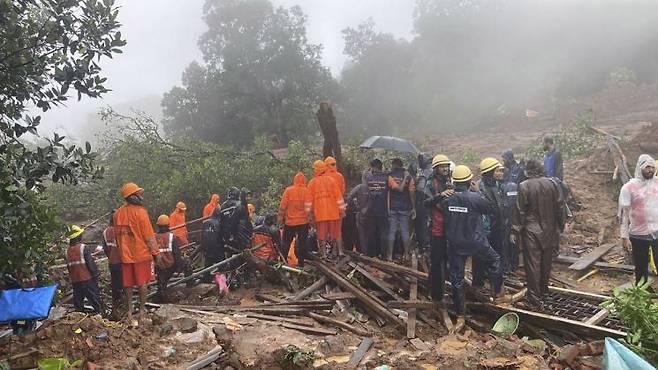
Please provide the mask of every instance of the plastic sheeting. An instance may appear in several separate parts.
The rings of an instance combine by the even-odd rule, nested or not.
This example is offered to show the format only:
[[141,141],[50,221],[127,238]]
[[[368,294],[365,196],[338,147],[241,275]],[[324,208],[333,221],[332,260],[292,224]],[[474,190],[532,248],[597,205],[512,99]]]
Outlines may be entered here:
[[18,320],[27,320],[42,319],[48,317],[54,295],[58,286],[56,283],[55,285],[33,288],[3,290],[0,294],[0,322],[6,322]]
[[638,355],[614,339],[610,338],[605,338],[605,346],[603,362],[603,368],[606,370],[656,370],[656,368],[647,362]]

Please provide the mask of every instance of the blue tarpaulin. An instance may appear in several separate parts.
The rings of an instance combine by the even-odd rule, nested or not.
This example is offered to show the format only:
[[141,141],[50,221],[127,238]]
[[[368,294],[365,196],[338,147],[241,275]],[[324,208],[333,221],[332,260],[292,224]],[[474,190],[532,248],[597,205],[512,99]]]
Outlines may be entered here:
[[610,338],[605,338],[605,346],[603,362],[603,368],[606,370],[656,370],[656,368],[632,351],[614,339]]
[[30,320],[46,318],[49,314],[54,295],[58,286],[58,284],[35,288],[16,289],[4,290],[0,292],[0,322],[8,322],[18,320]]

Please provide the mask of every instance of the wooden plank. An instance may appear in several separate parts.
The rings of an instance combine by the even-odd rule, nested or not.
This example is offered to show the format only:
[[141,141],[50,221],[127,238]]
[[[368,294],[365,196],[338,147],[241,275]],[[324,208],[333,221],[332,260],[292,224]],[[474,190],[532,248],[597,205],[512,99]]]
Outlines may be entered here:
[[[416,308],[411,308],[408,310],[407,329],[407,338],[411,339],[415,338],[416,326]],[[410,300],[413,301],[417,300],[417,277],[411,277],[410,296]],[[412,269],[416,270],[418,265],[417,255],[413,250],[411,260],[412,258]]]
[[329,317],[312,312],[309,312],[308,315],[312,318],[321,323],[328,324],[351,332],[364,337],[369,337],[373,334],[363,329],[360,329],[354,326],[344,322],[330,318]]
[[[329,280],[326,276],[322,276],[315,282],[308,287],[298,293],[291,298],[291,300],[300,300],[305,298],[311,294],[318,289],[327,284]],[[336,266],[338,268],[342,267],[346,263],[350,261],[350,257],[345,257],[338,262]]]
[[338,335],[336,330],[314,327],[310,327],[297,325],[284,322],[278,324],[283,327],[300,331],[307,334],[316,335]]
[[598,338],[602,338],[608,336],[616,338],[622,338],[626,336],[627,332],[594,325],[590,325],[580,321],[565,318],[527,310],[511,306],[498,305],[491,303],[470,303],[468,307],[475,308],[479,308],[485,311],[514,312],[526,320],[540,324],[545,327],[554,327],[558,329],[562,329],[573,333]]
[[436,309],[440,307],[434,302],[430,301],[415,300],[413,301],[409,300],[407,301],[391,301],[387,302],[387,306],[391,308],[400,309],[408,309],[412,308],[421,309]]
[[352,369],[357,368],[359,364],[365,356],[365,355],[374,343],[373,339],[369,338],[363,338],[361,342],[346,364],[346,367]]
[[350,252],[346,252],[355,258],[361,261],[372,265],[384,270],[397,272],[409,276],[414,276],[422,280],[426,281],[428,278],[428,274],[408,267],[399,265],[395,263],[391,262],[382,261],[378,259],[357,254]]
[[401,321],[390,310],[386,308],[380,300],[372,296],[364,289],[355,285],[323,262],[319,260],[312,260],[308,262],[316,266],[316,268],[328,277],[333,280],[344,289],[351,292],[356,295],[357,299],[371,312],[382,317],[387,321],[397,326],[401,326]]
[[309,320],[309,321],[297,318],[292,318],[275,316],[248,312],[244,314],[247,317],[259,319],[268,321],[281,322],[285,322],[297,325],[313,327],[315,322]]
[[188,364],[183,367],[187,370],[199,370],[205,367],[218,359],[223,352],[223,348],[218,345],[208,353],[200,357]]
[[560,293],[564,293],[566,294],[589,298],[597,299],[602,301],[610,299],[610,297],[604,295],[576,290],[549,286],[549,291]]
[[583,257],[582,257],[576,262],[569,266],[570,269],[578,271],[582,271],[587,269],[594,265],[596,261],[604,255],[617,244],[611,243],[609,244],[605,244],[598,247]]
[[602,309],[599,311],[594,315],[588,319],[584,321],[586,324],[591,325],[596,325],[602,321],[603,320],[607,318],[610,312],[606,309]]
[[[598,268],[607,269],[632,273],[634,273],[635,270],[633,265],[623,264],[616,264],[604,262],[595,262],[594,266]],[[552,260],[557,263],[568,264],[572,264],[580,260],[580,258],[561,255]],[[654,273],[650,271],[650,275]]]

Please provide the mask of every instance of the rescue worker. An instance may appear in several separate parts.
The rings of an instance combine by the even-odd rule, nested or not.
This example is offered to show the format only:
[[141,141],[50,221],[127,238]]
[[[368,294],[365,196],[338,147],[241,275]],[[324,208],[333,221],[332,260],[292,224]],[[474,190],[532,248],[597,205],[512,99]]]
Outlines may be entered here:
[[185,245],[181,239],[170,232],[170,218],[164,214],[159,216],[156,223],[158,227],[158,231],[155,236],[159,248],[160,256],[160,261],[155,268],[158,286],[158,293],[163,302],[167,302],[167,297],[166,290],[168,282],[175,272],[184,272],[186,277],[192,274],[191,267],[185,260],[182,255],[181,248]]
[[519,184],[516,206],[514,210],[512,230],[515,240],[523,251],[524,266],[528,289],[527,302],[536,309],[542,309],[543,296],[547,295],[552,262],[552,254],[559,246],[560,231],[565,227],[562,218],[559,190],[554,182],[543,176],[544,172],[541,163],[535,160],[530,160],[526,162],[525,174],[528,179]]
[[219,206],[220,198],[221,197],[217,194],[212,194],[208,204],[205,205],[203,209],[202,217],[204,218],[208,218],[212,215],[214,210]]
[[[481,180],[479,185],[481,194],[493,205],[495,211],[491,214],[484,216],[484,230],[489,244],[500,257],[501,267],[504,272],[507,268],[507,257],[504,253],[504,247],[503,236],[504,232],[503,195],[501,183],[504,175],[504,168],[500,162],[494,158],[489,157],[482,160],[480,164]],[[485,269],[482,261],[475,257],[472,259],[473,283],[474,288],[479,289],[483,288],[485,277]]]
[[337,164],[335,158],[331,156],[325,158],[324,162],[327,167],[327,175],[333,179],[338,187],[340,191],[341,197],[343,197],[345,193],[346,189],[345,181],[343,176],[337,169]]
[[309,228],[309,216],[311,209],[311,196],[306,184],[306,178],[302,172],[299,172],[294,176],[292,185],[287,187],[282,196],[279,206],[277,218],[277,224],[283,225],[283,239],[281,249],[283,256],[287,259],[292,241],[296,238],[295,247],[295,256],[297,257],[299,266],[303,268],[307,250],[306,243],[307,243]]
[[388,191],[388,175],[382,172],[382,162],[378,159],[373,159],[370,164],[371,168],[366,178],[366,183],[368,188],[369,204],[367,212],[368,216],[368,246],[369,256],[378,256],[382,259],[386,258],[386,250],[388,234],[388,211],[387,207]]
[[445,234],[444,219],[444,212],[442,208],[441,202],[455,193],[450,178],[450,169],[451,163],[448,157],[442,154],[437,154],[432,160],[431,165],[433,172],[425,188],[424,200],[424,207],[429,210],[431,219],[430,220],[430,272],[429,276],[430,288],[430,294],[433,301],[442,304],[444,299],[448,257],[447,252],[447,242]]
[[341,220],[344,215],[346,208],[344,201],[338,187],[333,179],[325,174],[327,170],[325,163],[321,160],[316,160],[313,165],[314,171],[314,178],[310,180],[308,187],[311,203],[311,214],[316,229],[320,252],[323,257],[326,257],[326,248],[329,242],[335,241],[337,250],[339,256],[343,256]]
[[228,200],[221,206],[221,227],[225,246],[229,245],[237,250],[244,250],[251,244],[252,230],[252,224],[249,215],[247,206],[248,198],[250,198],[249,191],[245,188],[241,191],[235,187],[230,187],[228,194]]
[[253,255],[265,260],[276,261],[279,259],[281,242],[280,232],[279,228],[275,225],[276,219],[276,215],[270,214],[263,217],[259,217],[257,224],[254,230],[251,247],[261,246],[253,252]]
[[256,223],[257,214],[256,213],[256,207],[254,204],[248,203],[247,205],[247,209],[249,216],[250,222],[251,220],[252,225],[255,225]]
[[72,225],[67,232],[67,237],[69,240],[69,247],[67,251],[67,266],[70,278],[73,288],[73,300],[75,311],[85,312],[84,303],[85,297],[92,307],[95,314],[103,314],[103,306],[101,294],[98,285],[98,280],[100,276],[100,272],[92,255],[90,250],[82,242],[82,236],[85,230],[76,225]]
[[253,224],[251,219],[252,215],[255,217],[256,209],[252,204],[251,211],[249,205],[251,204],[252,198],[252,192],[244,186],[240,191],[240,206],[238,209],[238,218],[239,234],[240,236],[238,246],[239,249],[246,249],[250,244],[253,231]]
[[553,138],[549,136],[545,136],[543,140],[543,148],[545,152],[544,159],[544,169],[546,177],[556,177],[562,181],[564,180],[564,168],[562,156],[560,152],[556,149]]
[[430,243],[429,228],[428,230],[430,211],[424,206],[424,202],[426,199],[426,190],[433,172],[432,167],[432,158],[426,154],[423,153],[418,155],[418,171],[416,179],[416,217],[414,225],[417,243],[419,248],[422,253],[429,253],[430,249]]
[[350,191],[346,198],[346,203],[353,206],[356,211],[356,222],[359,241],[358,246],[358,252],[362,254],[368,254],[368,242],[369,238],[368,231],[368,216],[369,200],[368,187],[366,183],[361,183]]
[[478,258],[486,272],[487,277],[491,284],[494,301],[500,303],[506,301],[502,283],[502,273],[499,256],[490,246],[485,235],[483,225],[483,215],[496,212],[495,206],[480,193],[476,183],[472,180],[473,176],[471,171],[466,165],[457,165],[453,171],[452,178],[455,188],[455,193],[443,201],[445,221],[445,231],[448,242],[448,250],[450,274],[450,279],[452,286],[452,298],[457,316],[454,332],[459,331],[464,325],[465,306],[464,283],[465,265],[468,257]]
[[[202,225],[201,244],[201,250],[204,256],[204,267],[207,268],[225,259],[225,254],[224,241],[222,233],[222,210],[216,206],[210,218],[204,221]],[[210,283],[211,281],[211,277],[209,273],[202,278],[203,282]]]
[[651,249],[654,258],[658,258],[658,180],[655,176],[656,170],[656,163],[648,154],[641,154],[638,159],[635,170],[635,177],[622,186],[619,198],[619,206],[621,214],[620,232],[624,248],[632,253],[633,263],[635,267],[635,283],[648,279],[649,254]]
[[120,308],[121,308],[123,300],[123,288],[122,271],[120,251],[119,250],[116,241],[113,223],[113,215],[116,210],[113,210],[109,220],[109,225],[103,232],[103,248],[105,253],[108,258],[108,262],[111,280],[110,281],[112,301],[112,311],[111,316],[114,318],[118,318]]
[[145,306],[148,289],[147,283],[152,280],[152,268],[153,258],[159,264],[159,249],[147,210],[144,206],[143,194],[144,190],[134,183],[126,183],[121,190],[121,194],[126,203],[116,210],[113,217],[113,223],[115,230],[115,234],[121,257],[122,265],[122,273],[124,292],[126,298],[127,316],[129,325],[136,325],[133,321],[133,309],[132,300],[134,287],[138,287],[139,295],[138,317],[141,322],[145,317]]
[[[510,279],[512,278],[511,274],[515,272],[519,266],[519,249],[517,245],[517,241],[512,237],[512,225],[513,213],[516,205],[518,190],[518,184],[512,181],[507,182],[503,182],[502,187],[503,200],[502,204],[503,208],[503,218],[504,222],[503,229],[503,254],[507,256],[507,265],[502,268],[506,279]],[[525,174],[521,177],[525,178]]]
[[513,151],[510,149],[506,149],[501,156],[503,160],[503,164],[505,168],[505,173],[503,179],[503,183],[509,183],[511,182],[517,184],[524,180],[523,168],[515,159]]
[[404,169],[401,158],[394,158],[391,163],[392,169],[388,176],[388,233],[386,255],[386,260],[391,261],[393,257],[393,251],[397,232],[399,231],[401,237],[403,249],[403,259],[407,261],[409,257],[410,237],[409,230],[410,220],[414,220],[416,216],[415,197],[415,181],[408,171]]
[[186,225],[186,207],[185,202],[179,201],[176,206],[173,212],[169,215],[172,232],[186,245],[189,244],[188,231]]

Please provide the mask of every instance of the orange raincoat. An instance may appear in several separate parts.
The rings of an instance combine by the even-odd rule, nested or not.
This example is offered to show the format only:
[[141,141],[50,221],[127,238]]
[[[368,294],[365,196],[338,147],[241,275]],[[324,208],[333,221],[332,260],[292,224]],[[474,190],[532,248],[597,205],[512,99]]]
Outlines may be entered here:
[[302,172],[298,172],[294,177],[292,186],[287,187],[284,192],[280,204],[279,209],[280,215],[284,216],[285,225],[290,226],[304,225],[308,223],[308,218],[311,208],[311,195],[306,185],[306,178]]
[[[175,209],[170,215],[170,228],[174,229],[173,228],[186,223],[185,212],[178,209]],[[188,238],[188,231],[186,226],[172,230],[172,231],[175,236],[179,237],[184,244],[185,245],[189,243]]]
[[326,175],[324,171],[319,171],[316,169],[314,178],[309,182],[308,187],[311,197],[311,207],[315,222],[330,221],[340,220],[341,216],[341,211],[345,211],[345,204],[339,189],[336,183],[331,177]]
[[146,208],[137,205],[125,204],[114,212],[113,218],[114,232],[122,263],[138,263],[152,260],[152,254],[160,253],[158,249],[149,250],[147,241],[151,239],[155,236]]
[[332,178],[335,182],[339,189],[342,198],[344,196],[346,188],[345,181],[343,175],[337,171],[336,167],[328,165],[326,175]]
[[209,203],[205,206],[203,210],[202,217],[207,218],[205,217],[210,217],[219,204],[220,200],[220,196],[217,194],[212,194]]

